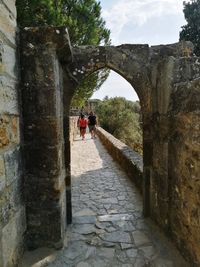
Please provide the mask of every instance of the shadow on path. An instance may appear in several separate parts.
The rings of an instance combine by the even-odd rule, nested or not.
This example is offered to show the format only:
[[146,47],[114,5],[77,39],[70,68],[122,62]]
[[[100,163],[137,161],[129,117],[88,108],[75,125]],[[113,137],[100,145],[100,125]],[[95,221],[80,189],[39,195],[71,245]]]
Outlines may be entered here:
[[175,248],[151,221],[143,218],[142,211],[142,198],[136,188],[126,175],[113,160],[99,141],[98,139],[90,139],[87,133],[85,142],[79,138],[72,144],[72,161],[71,165],[72,179],[72,188],[73,222],[68,228],[66,236],[66,245],[63,250],[59,251],[56,256],[42,265],[28,265],[36,267],[40,266],[59,267],[132,267],[184,267],[189,266],[179,254]]

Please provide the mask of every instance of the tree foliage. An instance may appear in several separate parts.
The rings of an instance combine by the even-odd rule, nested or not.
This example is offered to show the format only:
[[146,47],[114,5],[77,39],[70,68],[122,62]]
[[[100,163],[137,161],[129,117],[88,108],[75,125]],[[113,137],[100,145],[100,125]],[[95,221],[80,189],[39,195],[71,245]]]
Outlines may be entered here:
[[200,56],[200,0],[193,0],[190,2],[183,2],[184,6],[184,8],[183,10],[185,18],[187,22],[187,25],[182,26],[182,30],[180,33],[180,40],[182,40],[191,41],[194,45],[195,48],[194,51],[197,56]]
[[[47,26],[67,26],[72,45],[100,45],[98,44],[106,45],[110,44],[110,31],[105,27],[105,22],[101,16],[101,8],[100,3],[95,0],[17,0],[16,3],[18,16],[17,17],[18,25],[22,27]],[[90,76],[77,90],[73,100],[74,104],[81,106],[93,93],[105,80],[108,76],[108,70],[104,70],[102,71],[98,71]]]
[[99,103],[95,110],[99,120],[101,127],[107,131],[139,153],[142,154],[142,130],[140,124],[140,107],[139,102],[133,102],[121,97],[117,97],[111,98],[105,97],[103,101],[99,102]]

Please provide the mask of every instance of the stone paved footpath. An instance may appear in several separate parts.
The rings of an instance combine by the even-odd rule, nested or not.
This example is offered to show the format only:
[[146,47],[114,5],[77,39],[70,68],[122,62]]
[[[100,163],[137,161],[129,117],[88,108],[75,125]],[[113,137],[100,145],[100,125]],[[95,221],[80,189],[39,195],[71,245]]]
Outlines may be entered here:
[[33,266],[64,267],[148,267],[185,267],[190,265],[186,264],[173,245],[163,236],[155,225],[149,220],[144,219],[142,213],[142,200],[141,196],[134,185],[107,152],[98,139],[93,139],[87,134],[84,142],[78,136],[72,146],[72,162],[71,166],[72,178],[73,224],[68,227],[66,248],[58,252],[50,264],[48,259],[44,265],[30,265]]

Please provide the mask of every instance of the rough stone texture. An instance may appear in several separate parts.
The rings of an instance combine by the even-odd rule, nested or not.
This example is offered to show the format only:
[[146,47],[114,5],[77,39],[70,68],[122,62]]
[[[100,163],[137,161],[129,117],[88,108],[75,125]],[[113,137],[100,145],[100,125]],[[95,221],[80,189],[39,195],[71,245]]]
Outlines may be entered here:
[[[38,244],[42,244],[44,239],[49,240],[49,234],[54,227],[51,219],[56,215],[58,219],[57,227],[51,241],[55,242],[62,221],[65,216],[64,205],[59,201],[64,198],[64,191],[61,190],[63,178],[65,178],[65,185],[67,213],[67,222],[71,221],[70,139],[69,116],[70,101],[77,87],[88,75],[101,68],[107,67],[122,75],[133,87],[137,93],[141,103],[143,126],[143,197],[144,214],[151,217],[168,233],[172,236],[180,249],[194,265],[200,264],[199,242],[200,238],[199,207],[199,152],[199,132],[200,82],[199,78],[200,68],[199,59],[193,55],[191,42],[183,42],[170,45],[149,47],[148,45],[128,45],[100,47],[94,46],[86,46],[70,48],[68,36],[64,28],[30,28],[24,30],[22,34],[22,48],[21,53],[23,68],[23,93],[26,173],[25,180],[27,196],[27,204],[30,239],[39,239]],[[9,142],[6,132],[3,128],[3,143]],[[37,191],[38,201],[32,197]],[[115,202],[116,198],[110,198],[111,203]],[[40,116],[44,122],[36,120]],[[36,134],[37,139],[33,140]]]
[[177,44],[148,47],[147,45],[123,45],[116,47],[97,47],[89,46],[73,48],[73,56],[74,60],[69,69],[71,77],[79,84],[83,79],[96,70],[105,67],[107,67],[122,75],[133,87],[137,93],[141,103],[143,122],[143,180],[144,184],[143,191],[144,214],[153,218],[166,232],[172,236],[180,249],[184,254],[195,265],[200,264],[199,240],[200,240],[199,199],[199,173],[200,169],[199,160],[200,147],[199,136],[199,125],[200,119],[199,115],[200,107],[200,69],[199,58],[193,55],[193,47],[191,43],[187,42],[182,42]]
[[64,28],[45,28],[41,30],[28,28],[24,30],[21,35],[21,41],[22,47],[21,51],[22,75],[22,99],[24,127],[24,143],[25,171],[24,178],[27,221],[27,243],[28,248],[34,248],[44,246],[54,246],[58,247],[62,246],[64,234],[66,227],[66,189],[65,182],[67,175],[65,163],[65,145],[64,136],[63,85],[63,81],[61,67],[58,59],[58,55],[64,48],[70,51],[67,33]]
[[142,157],[137,153],[130,148],[112,135],[110,134],[100,127],[97,128],[97,133],[100,139],[105,146],[108,151],[112,156],[121,166],[126,172],[127,174],[133,181],[137,186],[142,193],[143,187],[143,181],[142,177],[143,171],[143,164]]
[[25,209],[22,194],[22,165],[21,158],[20,125],[21,120],[20,116],[18,84],[18,78],[16,54],[16,15],[15,0],[1,0],[0,3],[0,83],[0,267],[11,267],[16,265],[23,252],[24,246],[24,233],[26,228]]

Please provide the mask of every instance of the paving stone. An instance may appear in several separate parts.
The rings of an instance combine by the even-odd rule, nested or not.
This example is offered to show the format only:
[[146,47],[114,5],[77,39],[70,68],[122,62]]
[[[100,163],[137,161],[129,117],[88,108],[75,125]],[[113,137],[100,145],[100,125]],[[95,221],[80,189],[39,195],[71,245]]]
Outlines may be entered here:
[[[146,261],[142,258],[136,258],[134,265],[134,267],[149,267]],[[159,267],[161,267],[160,265]]]
[[155,248],[152,246],[148,246],[144,247],[141,247],[140,250],[142,250],[144,254],[145,258],[150,259],[151,259],[157,255],[159,253],[157,252],[156,252]]
[[108,261],[101,259],[95,258],[97,259],[92,259],[91,262],[92,267],[108,267],[109,265],[108,266]]
[[138,254],[138,250],[136,249],[132,249],[134,248],[126,250],[126,253],[129,258],[136,258],[137,254]]
[[129,232],[132,231],[136,230],[136,228],[131,221],[115,221],[117,222],[113,222],[113,225],[116,227],[120,228],[120,230]]
[[94,225],[98,228],[101,229],[105,229],[106,227],[106,230],[109,226],[110,228],[110,223],[108,222],[98,222]]
[[96,232],[96,229],[94,225],[92,224],[78,224],[80,225],[75,225],[72,231],[77,233],[87,235],[87,234],[91,234]]
[[102,248],[97,251],[97,255],[99,255],[101,257],[111,259],[113,258],[115,253],[115,249],[114,248],[110,248],[106,247],[108,248]]
[[113,232],[117,230],[116,228],[112,227],[107,227],[106,230],[108,232]]
[[81,210],[78,212],[74,213],[73,217],[74,215],[74,217],[79,216],[85,216],[96,215],[96,213],[92,210],[88,208]]
[[160,258],[157,259],[152,262],[152,267],[180,267],[182,266],[178,266],[174,265],[172,261],[166,259]]
[[121,221],[130,220],[132,217],[133,219],[133,216],[129,214],[112,214],[114,215],[110,215],[98,216],[98,220],[101,221],[112,221],[110,222],[114,221],[118,221],[123,220]]
[[75,266],[78,267],[93,267],[91,265],[86,262],[80,262]]
[[88,224],[95,223],[97,219],[96,218],[95,216],[75,216],[77,217],[73,217],[73,223],[76,224],[74,223],[79,224]]
[[96,247],[92,246],[94,247],[89,247],[86,253],[85,258],[86,259],[90,258],[91,257],[95,257],[96,253]]
[[74,242],[73,244],[70,244],[69,248],[65,249],[64,252],[64,256],[69,259],[72,260],[76,259],[78,257],[82,256],[86,253],[88,246],[83,243]]
[[133,247],[134,245],[133,244],[121,243],[120,245],[122,250],[129,249]]
[[142,246],[146,244],[150,244],[151,242],[147,236],[146,235],[146,234],[141,231],[136,231],[132,232],[132,233],[135,244],[137,247]]
[[105,234],[100,236],[100,238],[101,238],[106,241],[112,242],[127,243],[131,243],[131,239],[129,234],[125,232],[117,231],[111,233],[107,233]]
[[115,204],[119,203],[118,202],[118,199],[116,198],[105,198],[101,200],[102,203]]

